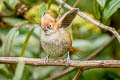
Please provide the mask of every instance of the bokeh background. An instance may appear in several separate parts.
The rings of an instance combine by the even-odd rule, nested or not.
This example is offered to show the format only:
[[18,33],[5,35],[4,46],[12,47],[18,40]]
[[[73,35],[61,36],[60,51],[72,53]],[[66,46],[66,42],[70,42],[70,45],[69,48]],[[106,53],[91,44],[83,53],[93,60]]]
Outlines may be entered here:
[[[58,12],[59,4],[54,0],[0,0],[0,56],[13,57],[22,57],[39,58],[43,58],[47,55],[43,50],[41,47],[39,37],[40,39],[40,34],[41,26],[40,28],[41,17],[44,11],[48,12],[52,14],[52,16],[56,18],[58,16]],[[87,53],[76,53],[80,56],[79,57],[71,53],[71,59],[74,60],[81,60],[88,56],[93,52],[102,46],[111,39],[112,34],[99,28],[93,24],[85,20],[78,16],[74,19],[71,29],[66,30],[70,33],[72,37],[73,42],[73,46],[78,48],[86,52]],[[120,22],[120,0],[79,0],[79,2],[76,7],[77,8],[78,8],[89,16],[102,23],[106,25],[114,27],[117,30],[119,30]],[[44,80],[49,77],[54,75],[66,69],[66,67],[44,66],[40,66],[36,67],[28,65],[24,65],[24,64],[25,63],[21,62],[19,64],[15,65],[0,64],[0,80]],[[80,76],[79,80],[120,80],[120,69],[118,68],[97,68],[95,69],[91,69],[84,71],[84,73]],[[101,52],[94,58],[92,59],[101,60],[111,60],[115,59],[119,60],[120,58],[120,47],[118,42],[115,38],[112,43],[111,42],[107,48],[106,48]],[[72,80],[77,71],[77,69],[73,71],[55,80]],[[76,0],[66,0],[66,4],[67,3],[72,6],[75,4]],[[62,6],[61,14],[64,15],[64,13],[69,10],[63,7]]]

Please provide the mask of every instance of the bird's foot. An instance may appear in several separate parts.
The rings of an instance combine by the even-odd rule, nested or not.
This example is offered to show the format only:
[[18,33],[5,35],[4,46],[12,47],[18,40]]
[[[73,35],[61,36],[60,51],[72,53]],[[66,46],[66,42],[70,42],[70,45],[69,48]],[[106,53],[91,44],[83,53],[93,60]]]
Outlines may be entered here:
[[48,63],[48,59],[50,55],[47,55],[44,60],[44,64],[46,64],[47,61]]
[[66,63],[66,67],[68,67],[70,63],[70,59],[69,52],[67,54],[67,58],[63,61]]

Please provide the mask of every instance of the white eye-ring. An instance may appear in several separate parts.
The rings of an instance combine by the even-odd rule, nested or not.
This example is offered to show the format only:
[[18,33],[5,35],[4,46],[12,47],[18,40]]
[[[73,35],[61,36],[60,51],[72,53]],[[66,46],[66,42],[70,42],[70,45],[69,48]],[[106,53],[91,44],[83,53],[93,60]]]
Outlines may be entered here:
[[50,29],[52,27],[52,23],[51,23],[46,27]]

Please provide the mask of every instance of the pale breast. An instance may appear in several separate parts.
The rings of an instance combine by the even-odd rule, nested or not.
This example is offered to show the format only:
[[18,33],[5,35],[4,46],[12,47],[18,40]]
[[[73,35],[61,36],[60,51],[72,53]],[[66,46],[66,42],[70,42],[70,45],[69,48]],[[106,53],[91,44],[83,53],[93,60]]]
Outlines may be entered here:
[[60,57],[64,55],[68,52],[69,48],[72,44],[71,38],[67,32],[65,31],[62,31],[55,33],[51,35],[47,35],[43,34],[41,36],[41,43],[42,47],[46,52],[47,53],[51,56],[56,57]]

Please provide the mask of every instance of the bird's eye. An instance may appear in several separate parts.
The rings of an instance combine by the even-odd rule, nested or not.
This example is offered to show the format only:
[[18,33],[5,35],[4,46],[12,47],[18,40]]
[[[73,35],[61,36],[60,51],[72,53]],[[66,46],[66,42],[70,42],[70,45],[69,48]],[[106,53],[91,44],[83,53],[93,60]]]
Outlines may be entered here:
[[50,24],[46,27],[50,29],[52,26],[52,24]]

